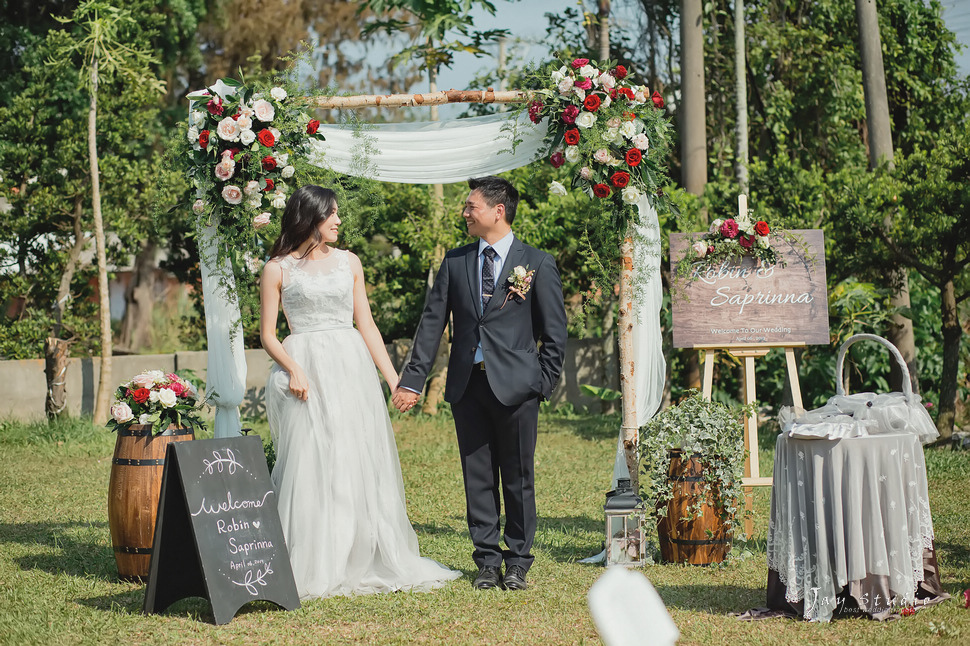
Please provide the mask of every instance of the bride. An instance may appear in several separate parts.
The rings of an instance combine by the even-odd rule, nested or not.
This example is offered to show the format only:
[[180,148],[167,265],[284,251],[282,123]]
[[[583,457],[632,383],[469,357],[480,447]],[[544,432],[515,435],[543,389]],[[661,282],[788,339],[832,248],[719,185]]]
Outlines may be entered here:
[[[278,493],[280,518],[300,599],[406,590],[430,591],[462,575],[419,555],[418,541],[406,513],[403,482],[393,433],[377,369],[394,392],[399,380],[370,311],[360,260],[351,252],[334,248],[340,223],[335,191],[317,186],[304,186],[293,193],[283,213],[281,233],[261,276],[261,342],[275,363],[266,386],[267,415],[278,458],[271,477]],[[279,309],[281,304],[291,332],[281,343],[276,334]]]

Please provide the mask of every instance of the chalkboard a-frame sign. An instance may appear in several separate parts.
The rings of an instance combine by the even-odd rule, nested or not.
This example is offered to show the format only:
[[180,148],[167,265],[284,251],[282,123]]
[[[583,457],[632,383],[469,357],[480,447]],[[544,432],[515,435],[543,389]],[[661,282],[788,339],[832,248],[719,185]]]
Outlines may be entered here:
[[167,450],[144,607],[144,613],[161,612],[177,600],[193,596],[203,597],[210,602],[216,624],[228,624],[243,605],[251,601],[266,600],[288,610],[299,608],[300,604],[279,519],[276,496],[271,484],[260,437],[237,437],[170,444]]

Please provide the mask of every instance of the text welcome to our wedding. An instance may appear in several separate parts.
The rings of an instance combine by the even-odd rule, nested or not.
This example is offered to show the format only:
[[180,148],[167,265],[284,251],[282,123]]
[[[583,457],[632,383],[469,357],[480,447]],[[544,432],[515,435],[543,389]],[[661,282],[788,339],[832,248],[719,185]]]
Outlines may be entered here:
[[753,258],[713,265],[697,263],[687,278],[676,276],[676,265],[692,242],[701,238],[700,234],[670,233],[672,275],[675,285],[672,291],[673,347],[686,348],[699,346],[730,347],[736,345],[762,344],[772,346],[791,346],[829,343],[829,337],[823,232],[819,230],[795,230],[788,232],[794,243],[772,236],[771,242],[782,262],[770,267],[757,267]]

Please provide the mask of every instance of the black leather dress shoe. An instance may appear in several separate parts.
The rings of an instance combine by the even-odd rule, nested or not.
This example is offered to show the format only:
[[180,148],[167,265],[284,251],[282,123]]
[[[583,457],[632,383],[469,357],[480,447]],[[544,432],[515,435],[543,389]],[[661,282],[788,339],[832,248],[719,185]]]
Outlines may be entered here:
[[525,569],[518,565],[514,565],[507,568],[504,579],[505,587],[510,590],[527,590],[526,573]]
[[478,574],[473,583],[473,587],[477,589],[491,589],[499,587],[503,587],[501,572],[499,566],[482,566]]

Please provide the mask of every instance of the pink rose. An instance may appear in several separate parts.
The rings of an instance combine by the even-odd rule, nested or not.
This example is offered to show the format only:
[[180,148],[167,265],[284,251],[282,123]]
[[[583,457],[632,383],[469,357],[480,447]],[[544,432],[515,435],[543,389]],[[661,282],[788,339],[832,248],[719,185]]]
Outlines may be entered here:
[[113,419],[118,423],[124,423],[133,419],[134,417],[132,410],[125,402],[118,402],[111,407],[110,412]]
[[264,123],[270,123],[275,117],[275,110],[272,104],[263,99],[259,99],[252,106],[256,119]]
[[722,236],[733,239],[739,234],[739,228],[735,220],[729,218],[723,222],[720,228],[720,232]]
[[598,163],[603,164],[607,163],[610,159],[610,154],[608,150],[604,148],[602,148],[595,151],[593,155],[593,159]]
[[563,110],[562,117],[563,122],[569,124],[574,124],[576,119],[580,112],[579,108],[573,105],[569,105]]
[[590,168],[585,166],[581,168],[579,175],[582,179],[589,180],[592,176],[592,172]]
[[175,393],[176,397],[183,397],[188,390],[185,384],[178,380],[174,380],[168,385],[168,389]]
[[691,246],[699,258],[703,258],[707,255],[708,251],[708,246],[705,242],[701,241],[697,241]]
[[574,84],[577,87],[583,90],[588,90],[592,88],[592,82],[589,78],[583,77],[583,78],[576,80]]
[[253,226],[255,229],[259,229],[269,224],[271,220],[271,215],[267,212],[263,212],[256,216],[253,220]]
[[232,177],[233,173],[234,173],[235,163],[231,158],[225,158],[215,166],[215,176],[221,181],[225,181]]
[[201,199],[197,199],[193,204],[192,208],[195,213],[200,214],[204,210],[205,202]]
[[588,64],[590,59],[586,58],[577,58],[572,61],[571,66],[575,69],[579,69]]
[[147,373],[142,373],[132,378],[131,384],[139,388],[149,388],[154,385],[155,376]]
[[231,117],[226,117],[220,121],[217,127],[217,132],[220,138],[226,141],[237,141],[239,138],[240,130],[236,121]]
[[226,185],[223,189],[221,195],[226,202],[232,205],[236,205],[241,203],[243,198],[243,191],[239,187],[232,185]]

